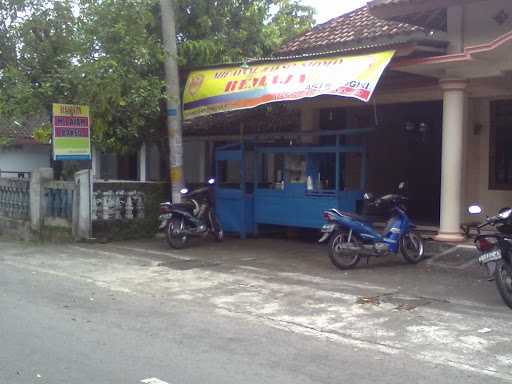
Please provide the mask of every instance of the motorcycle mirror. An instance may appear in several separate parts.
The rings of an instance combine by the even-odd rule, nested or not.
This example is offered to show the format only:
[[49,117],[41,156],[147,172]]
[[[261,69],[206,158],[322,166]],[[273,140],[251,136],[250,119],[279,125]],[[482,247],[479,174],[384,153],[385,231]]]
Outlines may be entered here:
[[478,205],[475,204],[468,207],[468,212],[471,214],[481,214],[483,212],[482,208]]
[[374,198],[373,194],[369,193],[365,193],[363,196],[363,199],[369,201],[373,200]]
[[180,190],[180,193],[183,194],[187,194],[189,192],[187,188],[184,188]]
[[215,184],[215,179],[214,178],[211,178],[208,180],[208,184],[211,185]]
[[504,208],[499,211],[498,216],[502,219],[508,219],[512,214],[512,209],[507,207],[508,208]]

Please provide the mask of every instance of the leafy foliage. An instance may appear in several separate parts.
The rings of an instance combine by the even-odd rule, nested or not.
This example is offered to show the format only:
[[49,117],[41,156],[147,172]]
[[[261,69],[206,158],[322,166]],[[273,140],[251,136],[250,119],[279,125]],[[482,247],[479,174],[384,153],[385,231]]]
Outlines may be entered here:
[[186,66],[193,66],[225,62],[240,61],[249,58],[268,56],[286,40],[309,29],[313,24],[313,9],[300,5],[299,1],[281,0],[180,0],[177,14],[179,54],[182,64]]
[[7,147],[13,145],[15,141],[11,138],[3,135],[0,135],[0,147]]
[[35,129],[33,133],[34,140],[41,144],[47,144],[50,142],[52,134],[52,128],[50,124],[43,124],[43,125]]
[[[163,63],[165,56],[161,43],[159,0],[0,0],[0,117],[23,120],[24,116],[50,113],[52,102],[90,104],[93,124],[93,139],[100,149],[119,152],[131,152],[143,141],[163,141],[165,91],[163,77]],[[192,66],[239,60],[268,55],[285,40],[309,28],[313,22],[313,11],[294,0],[177,0],[177,17],[179,61],[182,66]],[[41,127],[41,139],[45,140],[46,131]]]

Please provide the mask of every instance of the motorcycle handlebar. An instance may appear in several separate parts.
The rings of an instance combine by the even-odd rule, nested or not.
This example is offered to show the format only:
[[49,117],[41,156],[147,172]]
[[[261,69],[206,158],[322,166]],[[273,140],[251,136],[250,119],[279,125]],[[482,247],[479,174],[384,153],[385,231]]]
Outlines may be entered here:
[[486,218],[485,222],[479,225],[477,228],[480,229],[484,227],[489,225],[493,226],[503,221],[505,221],[497,216],[493,216],[491,217]]
[[408,199],[407,197],[399,195],[387,195],[377,199],[369,204],[369,206],[373,206],[377,207],[384,203],[390,203],[399,204],[399,203],[407,201]]

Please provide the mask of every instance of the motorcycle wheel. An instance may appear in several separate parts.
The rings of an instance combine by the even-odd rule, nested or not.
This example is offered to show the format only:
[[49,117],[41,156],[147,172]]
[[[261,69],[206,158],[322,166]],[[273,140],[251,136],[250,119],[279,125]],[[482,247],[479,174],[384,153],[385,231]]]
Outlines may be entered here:
[[210,217],[211,223],[211,227],[212,233],[214,236],[215,240],[219,242],[223,241],[224,237],[224,232],[222,226],[216,217],[212,212],[211,215],[211,219]]
[[[329,257],[332,263],[338,268],[342,270],[353,268],[359,263],[360,259],[360,255],[357,253],[353,253],[352,251],[344,250],[341,246],[348,243],[348,233],[345,231],[339,231],[331,236],[328,247]],[[349,242],[355,245],[359,245],[359,241],[353,234]]]
[[183,233],[182,222],[182,218],[176,217],[170,220],[167,229],[166,234],[167,240],[170,246],[175,249],[181,249],[185,247],[188,239],[187,235]]
[[424,246],[422,238],[417,233],[413,232],[409,232],[400,239],[400,251],[405,261],[412,264],[416,264],[422,260],[424,256]]
[[512,309],[512,267],[505,263],[501,262],[497,267],[496,278],[496,282],[497,288],[503,300],[508,307]]

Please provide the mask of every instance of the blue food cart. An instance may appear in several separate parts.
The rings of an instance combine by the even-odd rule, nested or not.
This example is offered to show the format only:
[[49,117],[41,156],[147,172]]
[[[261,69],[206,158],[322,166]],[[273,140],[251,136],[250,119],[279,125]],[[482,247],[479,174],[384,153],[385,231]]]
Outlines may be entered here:
[[265,224],[306,228],[320,228],[324,222],[322,214],[325,209],[335,208],[355,212],[361,202],[367,181],[367,146],[362,139],[359,144],[346,144],[348,136],[364,134],[371,129],[350,129],[334,132],[322,132],[317,136],[335,136],[335,140],[326,141],[322,144],[311,144],[318,139],[301,140],[302,144],[294,144],[293,140],[277,143],[261,143],[256,140],[242,139],[237,143],[222,146],[215,150],[215,171],[217,179],[215,194],[216,213],[226,232],[239,233],[241,238],[257,234],[259,225]]

